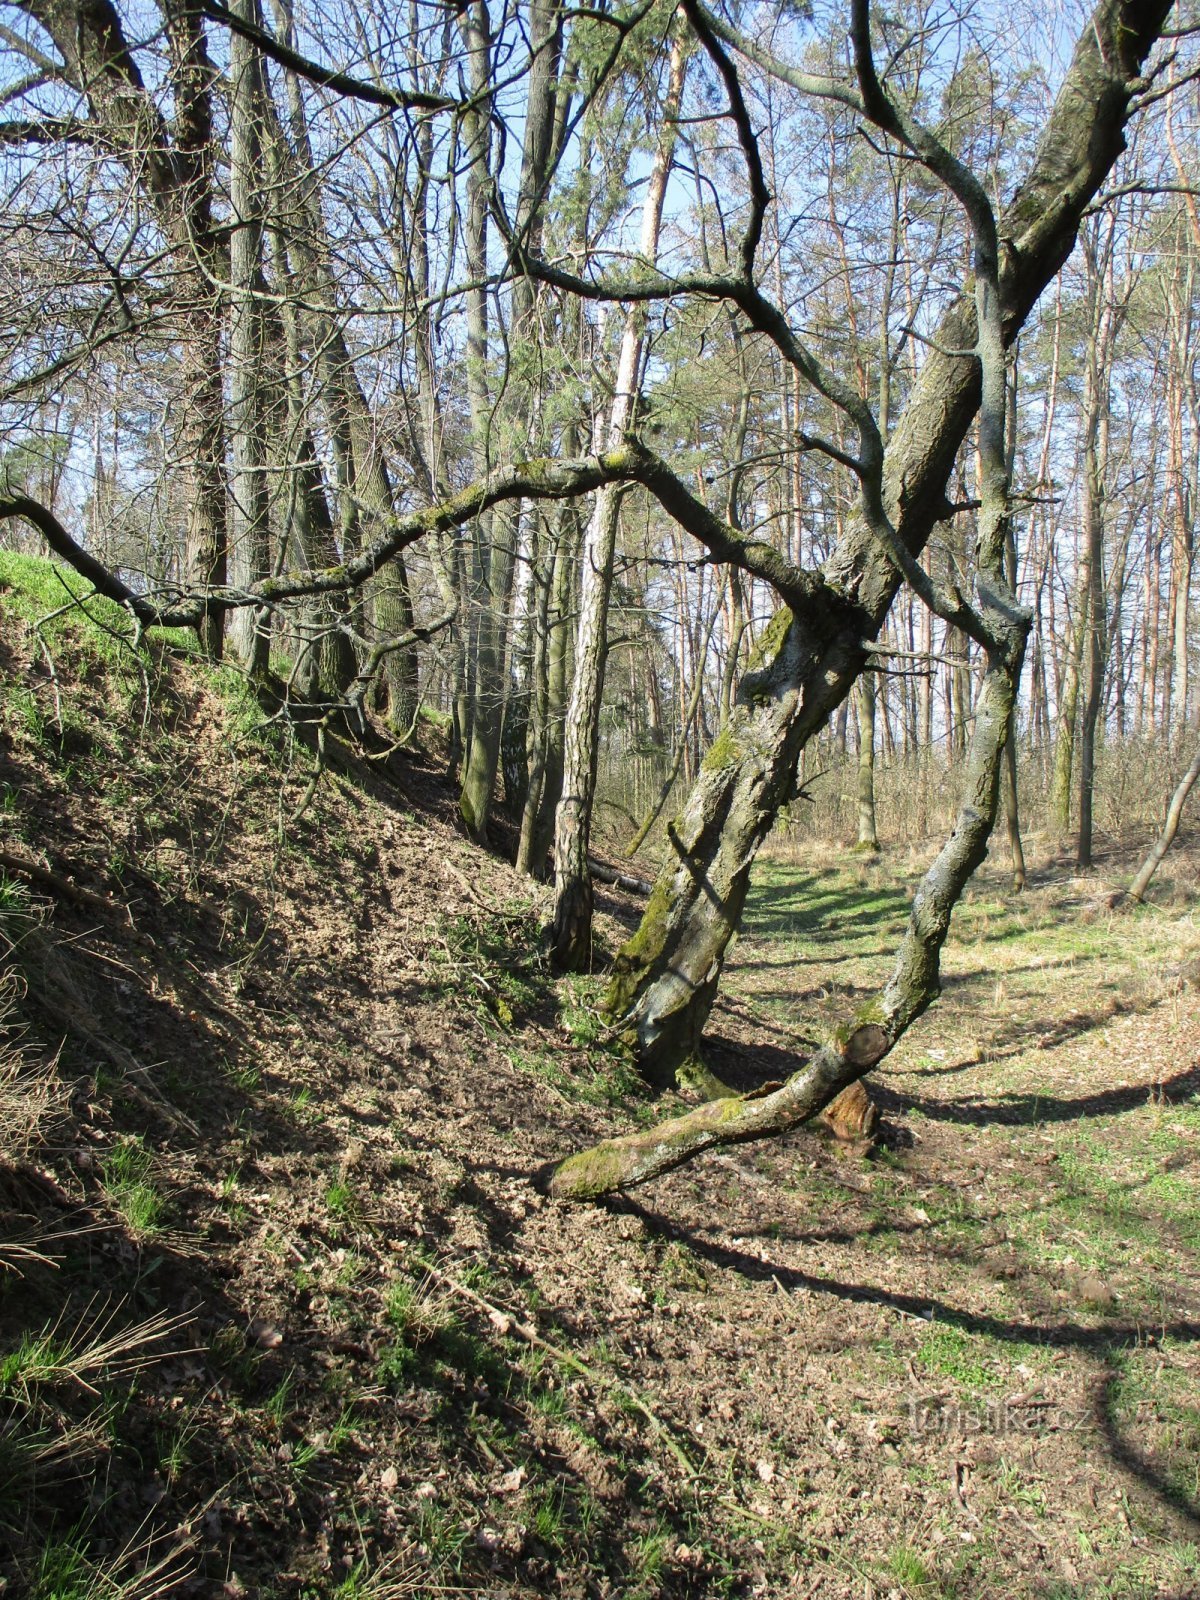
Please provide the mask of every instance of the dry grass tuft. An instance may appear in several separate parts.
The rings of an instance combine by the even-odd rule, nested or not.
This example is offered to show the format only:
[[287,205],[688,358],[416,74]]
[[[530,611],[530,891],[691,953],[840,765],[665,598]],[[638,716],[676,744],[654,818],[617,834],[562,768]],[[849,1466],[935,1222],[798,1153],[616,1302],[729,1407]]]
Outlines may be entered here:
[[26,1040],[25,1031],[16,1021],[16,1008],[22,992],[18,974],[10,970],[0,977],[0,1148],[10,1160],[27,1158],[39,1141],[47,1125],[61,1109],[63,1094],[57,1075],[57,1058],[46,1060],[39,1057]]

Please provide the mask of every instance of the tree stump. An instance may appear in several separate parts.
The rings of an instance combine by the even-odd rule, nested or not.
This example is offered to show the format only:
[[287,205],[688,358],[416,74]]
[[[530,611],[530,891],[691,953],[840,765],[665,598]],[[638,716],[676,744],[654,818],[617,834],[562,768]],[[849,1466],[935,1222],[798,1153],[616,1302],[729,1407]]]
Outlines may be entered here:
[[851,1084],[836,1097],[817,1119],[820,1125],[837,1139],[839,1143],[869,1145],[874,1141],[879,1122],[879,1109],[860,1080]]

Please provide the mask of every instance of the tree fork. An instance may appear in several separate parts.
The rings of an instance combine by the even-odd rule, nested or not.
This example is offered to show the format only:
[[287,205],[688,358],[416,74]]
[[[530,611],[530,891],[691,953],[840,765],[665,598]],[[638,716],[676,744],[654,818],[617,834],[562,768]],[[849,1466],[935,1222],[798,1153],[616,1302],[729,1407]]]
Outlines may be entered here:
[[[866,661],[865,645],[876,637],[900,583],[900,573],[858,517],[821,572],[823,595],[791,595],[766,634],[758,668],[744,679],[732,717],[712,747],[683,812],[669,831],[671,846],[640,927],[618,956],[605,1004],[610,1016],[627,1020],[650,1080],[669,1082],[678,1066],[696,1054],[728,946],[739,923],[754,856],[792,791],[798,753],[844,699]],[[1171,7],[1165,0],[1101,0],[1084,28],[1029,173],[1001,220],[998,283],[1004,342],[1011,342],[1039,295],[1071,253],[1081,216],[1124,147],[1124,127],[1144,63]],[[916,556],[945,512],[945,484],[980,397],[980,367],[972,355],[977,333],[974,299],[966,293],[943,315],[915,391],[889,442],[884,463],[883,498],[900,546]],[[858,636],[829,626],[829,599],[858,614]]]
[[690,1161],[707,1149],[774,1136],[812,1119],[877,1065],[939,994],[940,953],[948,932],[954,905],[986,853],[997,810],[1001,770],[1028,623],[1015,629],[1007,647],[990,653],[972,735],[964,797],[953,831],[919,885],[890,980],[881,992],[778,1089],[714,1100],[656,1127],[613,1138],[541,1170],[539,1184],[554,1198],[584,1201],[638,1186]]

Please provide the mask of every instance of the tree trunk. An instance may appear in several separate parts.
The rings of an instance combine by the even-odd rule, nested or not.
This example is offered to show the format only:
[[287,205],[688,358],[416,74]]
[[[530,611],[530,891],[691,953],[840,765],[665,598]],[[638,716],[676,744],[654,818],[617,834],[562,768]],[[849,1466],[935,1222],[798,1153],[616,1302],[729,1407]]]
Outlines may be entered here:
[[554,519],[547,518],[537,538],[531,564],[529,669],[527,687],[528,708],[525,743],[525,783],[521,812],[521,824],[515,865],[519,872],[532,875],[534,823],[539,811],[545,783],[549,712],[549,652],[550,612],[556,545]]
[[[338,473],[338,487],[341,497],[340,530],[343,543],[360,550],[395,513],[393,489],[371,411],[336,311],[323,309],[307,311],[309,346],[318,353],[322,392]],[[288,143],[276,124],[272,130],[281,177],[293,191],[287,239],[295,280],[306,296],[325,306],[336,307],[338,296],[328,236],[321,210],[304,100],[294,73],[284,73],[291,137]],[[371,583],[368,600],[374,626],[380,638],[398,637],[411,630],[413,618],[403,557],[398,555]],[[410,650],[386,655],[383,666],[388,719],[404,732],[416,711],[416,662]],[[291,0],[276,0],[276,9],[285,43],[292,37]]]
[[[236,31],[230,38],[230,193],[231,215],[230,258],[230,432],[233,458],[231,555],[234,581],[247,586],[267,576],[270,569],[269,497],[264,407],[265,320],[262,309],[263,194],[262,189],[264,82],[256,48]],[[269,611],[255,607],[236,612],[231,626],[238,656],[252,676],[263,676],[269,668],[271,620]],[[238,16],[251,25],[260,22],[254,0],[234,0]]]
[[[477,551],[475,580],[479,609],[470,733],[460,791],[460,815],[474,838],[486,840],[498,766],[508,685],[506,677],[507,645],[521,506],[501,506],[478,526],[487,548]],[[536,0],[530,8],[531,43],[534,53],[529,74],[521,168],[515,222],[518,233],[536,250],[540,241],[544,186],[554,140],[562,20],[560,0]],[[476,453],[486,458],[493,422],[487,382],[487,222],[491,181],[487,102],[464,114],[470,158],[466,239],[469,275],[477,286],[467,290],[468,336],[468,379]],[[490,25],[484,0],[475,0],[462,12],[462,25],[470,54],[473,93],[478,98],[486,93],[490,70]],[[510,372],[511,399],[505,410],[513,438],[534,438],[540,397],[532,379]],[[532,280],[518,274],[513,281],[510,344],[518,350],[532,336],[535,301]]]
[[[283,385],[287,423],[284,438],[275,437],[278,467],[286,476],[282,532],[291,563],[302,570],[334,566],[339,558],[327,489],[313,434],[313,420],[308,411],[302,375],[305,367],[300,313],[286,292],[278,305],[278,323],[284,354]],[[296,657],[293,681],[303,697],[315,701],[339,701],[354,680],[358,668],[353,644],[342,623],[350,605],[347,595],[313,596],[299,605],[295,628]],[[295,287],[287,246],[292,224],[286,200],[289,167],[281,129],[269,99],[264,97],[265,118],[264,139],[272,203],[270,226],[272,261],[277,285],[290,291]]]
[[998,786],[1025,636],[1017,631],[1006,650],[991,654],[978,700],[962,801],[955,828],[918,887],[890,980],[881,993],[780,1087],[757,1095],[719,1098],[659,1126],[614,1138],[553,1165],[542,1174],[543,1185],[554,1197],[579,1201],[638,1186],[690,1160],[706,1149],[776,1135],[815,1116],[877,1065],[939,994],[940,955],[954,907],[971,875],[985,857],[997,806]]
[[[1014,707],[1005,747],[1001,778],[1001,791],[1012,869],[1014,890],[1019,893],[1026,886],[1026,866],[1020,826],[1017,751],[1019,680],[1014,687]],[[1014,354],[1008,393],[1006,420],[1006,469],[1009,485],[1013,481],[1018,441],[1019,356]],[[1004,572],[1012,594],[1019,594],[1019,568],[1014,521],[1010,517],[1007,523],[1004,554]],[[977,485],[981,501],[986,491],[981,456],[977,455]]]
[[1086,670],[1080,730],[1079,795],[1078,837],[1076,859],[1078,867],[1089,868],[1093,863],[1093,813],[1096,740],[1102,705],[1106,652],[1105,592],[1103,574],[1103,521],[1099,506],[1088,507],[1089,569],[1090,587],[1086,652]]
[[1101,716],[1108,649],[1107,604],[1105,574],[1106,481],[1109,432],[1109,395],[1112,347],[1117,315],[1112,277],[1112,224],[1105,238],[1087,237],[1085,251],[1092,316],[1085,360],[1083,408],[1083,486],[1082,517],[1086,555],[1079,582],[1087,582],[1085,638],[1081,646],[1084,662],[1084,689],[1080,727],[1079,826],[1076,859],[1082,869],[1093,863],[1093,813],[1096,740]]
[[1014,890],[1021,892],[1027,884],[1026,865],[1020,828],[1015,727],[1015,714],[1014,726],[1010,731],[1005,747],[1002,775],[1002,793],[1007,835],[1011,857]]
[[[598,756],[600,712],[607,656],[607,622],[621,493],[616,487],[602,489],[597,495],[584,539],[581,602],[575,654],[575,675],[565,728],[563,787],[556,818],[553,951],[556,964],[564,970],[586,970],[591,960],[592,894],[587,862]],[[652,266],[656,263],[663,207],[674,152],[686,67],[684,32],[677,26],[672,39],[667,89],[658,144],[648,181],[641,225],[640,256]],[[632,420],[637,395],[646,312],[640,304],[627,311],[620,347],[614,393],[607,430],[607,449],[619,446]]]
[[536,640],[534,701],[537,714],[531,718],[528,752],[528,784],[522,815],[517,860],[517,869],[539,878],[545,875],[554,833],[554,821],[563,781],[563,747],[568,673],[569,623],[580,529],[576,506],[564,501],[553,521],[553,547],[541,577],[545,587],[545,615],[539,610],[540,639]]
[[[755,662],[740,686],[733,716],[708,753],[686,806],[669,831],[671,847],[638,931],[618,955],[605,1003],[610,1013],[627,1021],[649,1077],[664,1082],[697,1049],[730,939],[738,927],[755,853],[772,828],[779,808],[792,795],[799,751],[847,697],[900,584],[895,568],[866,525],[857,518],[821,571],[823,594],[796,614],[784,608],[765,632]],[[1079,218],[1124,146],[1123,127],[1139,71],[1169,8],[1165,0],[1139,5],[1103,0],[1083,31],[1031,168],[999,225],[1006,245],[1000,279],[1005,337],[1011,339],[1074,245]],[[979,401],[979,370],[975,359],[954,354],[975,344],[975,306],[964,296],[944,313],[908,404],[887,445],[883,498],[900,543],[915,555],[923,548],[942,509],[952,463]]]
[[1163,830],[1143,864],[1130,887],[1129,897],[1140,904],[1156,870],[1170,848],[1177,834],[1184,806],[1192,788],[1200,777],[1200,747],[1172,796]]
[[1055,746],[1050,798],[1050,815],[1052,824],[1063,836],[1069,831],[1071,816],[1071,789],[1075,763],[1075,745],[1079,706],[1082,660],[1087,637],[1091,598],[1090,547],[1085,545],[1085,552],[1080,558],[1076,584],[1075,612],[1069,636],[1058,720],[1058,735]]
[[[219,318],[215,304],[198,309],[188,317],[181,341],[180,375],[187,397],[183,410],[183,419],[175,444],[180,457],[189,463],[190,489],[185,538],[185,566],[188,585],[198,589],[221,588],[228,580],[228,563],[225,485],[221,466],[225,445]],[[221,658],[224,645],[224,617],[219,613],[208,613],[197,628],[202,649],[215,661]]]
[[880,848],[876,828],[874,776],[876,681],[872,672],[866,672],[859,678],[856,688],[856,707],[859,742],[857,777],[857,836],[854,848],[857,853],[878,853]]

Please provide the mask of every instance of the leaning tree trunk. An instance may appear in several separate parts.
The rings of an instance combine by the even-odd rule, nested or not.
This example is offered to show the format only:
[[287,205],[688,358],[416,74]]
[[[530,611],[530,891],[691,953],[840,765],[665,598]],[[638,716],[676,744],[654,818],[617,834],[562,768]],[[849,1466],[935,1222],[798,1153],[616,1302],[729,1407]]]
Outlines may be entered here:
[[1184,806],[1192,788],[1200,777],[1200,747],[1180,782],[1171,800],[1163,830],[1136,876],[1128,892],[1131,899],[1140,903],[1156,870],[1172,845],[1177,834]]
[[[896,568],[858,517],[821,571],[822,591],[797,613],[782,609],[766,631],[758,660],[739,688],[735,712],[707,755],[686,806],[669,830],[670,849],[638,931],[619,954],[606,1001],[610,1013],[627,1021],[649,1078],[665,1082],[696,1051],[730,941],[739,923],[754,856],[793,790],[798,753],[844,700],[866,661],[866,644],[876,637],[900,583]],[[1124,147],[1123,130],[1142,65],[1171,6],[1164,0],[1101,0],[1083,32],[1026,180],[1001,219],[1002,261],[1000,280],[1005,339],[1011,342],[1039,295],[1071,253],[1081,216]],[[955,353],[974,348],[975,305],[964,295],[942,316],[916,387],[887,447],[883,487],[886,508],[901,543],[916,555],[944,510],[948,476],[979,399],[979,371],[975,360]]]
[[777,1090],[716,1099],[656,1127],[613,1138],[550,1167],[541,1177],[545,1188],[555,1197],[579,1201],[640,1185],[687,1162],[708,1148],[772,1136],[813,1118],[877,1065],[939,994],[940,953],[948,932],[952,911],[971,875],[984,859],[997,808],[999,781],[1028,623],[1013,624],[1005,647],[990,652],[976,711],[967,767],[965,791],[954,830],[918,887],[890,981],[878,995]]

